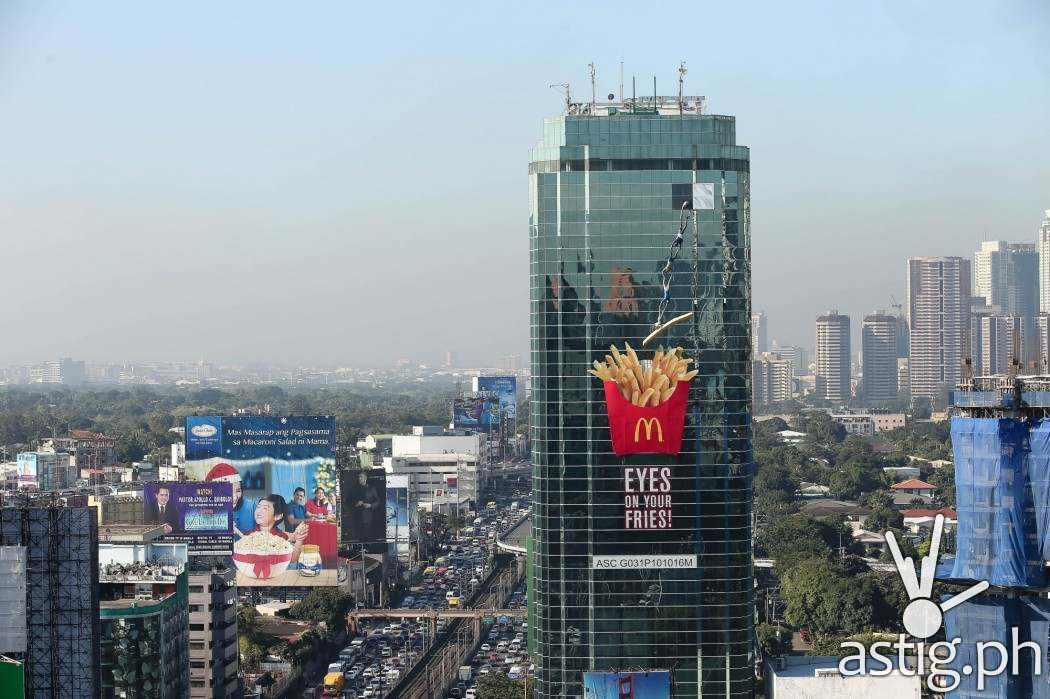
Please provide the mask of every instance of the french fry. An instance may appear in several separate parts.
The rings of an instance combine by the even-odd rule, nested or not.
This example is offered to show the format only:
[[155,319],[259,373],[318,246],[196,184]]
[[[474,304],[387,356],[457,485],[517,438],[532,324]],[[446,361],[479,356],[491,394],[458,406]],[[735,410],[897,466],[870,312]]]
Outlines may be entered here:
[[605,354],[603,362],[595,360],[588,372],[603,381],[614,381],[624,399],[639,407],[655,407],[667,400],[674,394],[677,384],[682,381],[687,382],[699,374],[698,370],[689,370],[689,366],[695,360],[681,356],[682,349],[678,347],[667,350],[661,346],[657,348],[647,366],[643,365],[636,352],[627,342],[623,353],[614,345],[610,346],[611,354]]

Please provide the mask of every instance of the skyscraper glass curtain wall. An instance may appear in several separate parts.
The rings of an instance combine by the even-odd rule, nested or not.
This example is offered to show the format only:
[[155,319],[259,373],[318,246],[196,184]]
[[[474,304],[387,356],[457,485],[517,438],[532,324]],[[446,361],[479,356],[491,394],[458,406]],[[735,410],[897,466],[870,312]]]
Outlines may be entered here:
[[[750,697],[752,692],[751,445],[749,396],[751,336],[748,148],[736,145],[733,117],[625,109],[621,106],[601,116],[567,116],[545,120],[543,137],[530,156],[531,416],[534,471],[534,577],[537,630],[538,697],[583,697],[583,673],[596,670],[670,669],[676,697]],[[654,346],[681,347],[700,372],[690,386],[680,453],[614,455],[602,382],[586,373],[592,362],[629,342],[645,361]],[[668,330],[642,352],[642,340],[651,332],[663,292],[660,273],[695,183],[712,185],[714,208],[687,212],[685,242],[672,267],[667,318],[693,310],[695,317]],[[658,518],[638,517],[629,508],[635,493],[649,486],[659,494],[662,512]],[[641,562],[651,556],[667,557],[654,564]]]

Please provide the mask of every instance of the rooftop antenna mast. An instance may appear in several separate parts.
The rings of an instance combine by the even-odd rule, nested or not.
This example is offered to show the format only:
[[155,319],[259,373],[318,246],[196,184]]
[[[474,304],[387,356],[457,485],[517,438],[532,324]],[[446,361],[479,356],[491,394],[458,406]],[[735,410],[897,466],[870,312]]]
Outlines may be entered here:
[[596,104],[596,71],[595,64],[591,61],[588,65],[592,91],[591,114],[595,114]]
[[548,88],[558,88],[562,91],[565,96],[566,113],[568,113],[571,105],[571,96],[570,85],[567,83],[560,84],[550,84]]
[[681,61],[678,70],[679,77],[678,80],[678,100],[679,114],[682,115],[684,111],[683,93],[684,85],[684,77],[687,72],[685,61]]
[[620,80],[619,99],[621,103],[624,101],[624,90],[623,67],[624,63],[621,59],[620,64]]

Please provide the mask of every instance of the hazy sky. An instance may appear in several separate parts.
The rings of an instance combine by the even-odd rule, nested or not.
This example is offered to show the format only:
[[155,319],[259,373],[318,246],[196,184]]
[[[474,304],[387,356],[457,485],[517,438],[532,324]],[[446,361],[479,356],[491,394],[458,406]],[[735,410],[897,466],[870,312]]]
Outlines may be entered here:
[[1050,197],[1050,4],[1044,0],[853,2],[522,2],[516,3],[60,2],[0,0],[0,258],[5,275],[0,365],[66,355],[92,360],[205,359],[344,364],[387,363],[396,356],[435,362],[450,348],[467,364],[511,353],[527,356],[527,152],[539,136],[543,117],[559,114],[562,97],[547,85],[569,81],[581,97],[589,92],[586,63],[597,62],[600,94],[618,90],[620,60],[647,87],[656,72],[661,93],[673,93],[677,62],[688,61],[687,92],[707,95],[710,112],[736,115],[739,143],[752,147],[754,307],[770,315],[770,338],[811,345],[815,315],[832,307],[859,317],[902,298],[907,255],[970,254],[983,237],[1031,242]]

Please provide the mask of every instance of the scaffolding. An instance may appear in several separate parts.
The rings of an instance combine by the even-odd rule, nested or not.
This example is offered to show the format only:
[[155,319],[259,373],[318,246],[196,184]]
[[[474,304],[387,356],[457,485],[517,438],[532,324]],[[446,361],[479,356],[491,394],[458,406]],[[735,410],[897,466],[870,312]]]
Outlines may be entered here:
[[98,572],[97,521],[93,509],[85,507],[0,507],[0,545],[26,547],[26,651],[20,655],[25,664],[25,690],[27,698],[74,699],[97,696],[100,690],[100,632]]
[[0,546],[0,653],[25,653],[27,645],[26,622],[26,568],[27,548],[20,546]]

